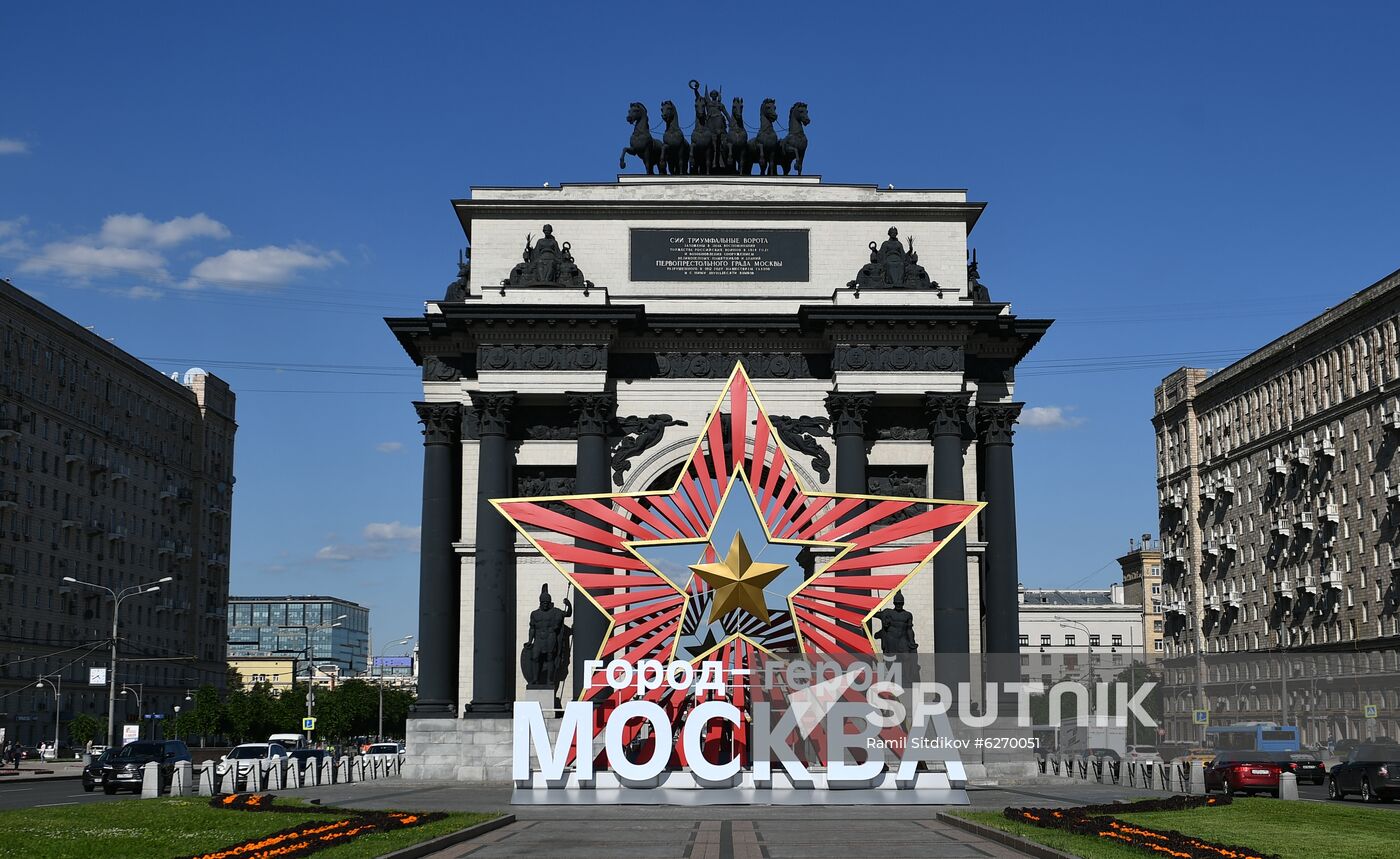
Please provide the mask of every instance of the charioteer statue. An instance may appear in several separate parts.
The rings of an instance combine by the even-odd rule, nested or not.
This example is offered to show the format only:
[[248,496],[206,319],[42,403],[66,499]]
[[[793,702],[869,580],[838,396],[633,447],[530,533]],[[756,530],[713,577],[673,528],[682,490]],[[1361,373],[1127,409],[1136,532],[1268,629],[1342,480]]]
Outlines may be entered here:
[[811,123],[806,102],[793,102],[788,115],[787,134],[780,139],[775,126],[779,116],[776,103],[772,98],[763,100],[756,134],[751,140],[744,124],[742,98],[733,98],[733,112],[725,109],[721,88],[704,88],[697,79],[689,82],[694,106],[694,123],[690,137],[686,138],[676,103],[670,100],[661,102],[659,114],[665,129],[661,138],[654,137],[645,104],[632,102],[625,119],[634,129],[619,158],[619,169],[625,169],[629,154],[638,159],[647,174],[751,175],[757,166],[760,176],[802,175],[808,141],[804,127]]

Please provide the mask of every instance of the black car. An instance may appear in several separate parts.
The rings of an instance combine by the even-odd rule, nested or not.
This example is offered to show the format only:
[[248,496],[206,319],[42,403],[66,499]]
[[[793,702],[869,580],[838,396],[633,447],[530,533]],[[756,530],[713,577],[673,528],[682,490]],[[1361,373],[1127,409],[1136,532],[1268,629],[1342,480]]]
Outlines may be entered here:
[[127,744],[102,767],[103,791],[110,795],[123,788],[137,792],[141,791],[145,764],[151,762],[159,763],[159,789],[163,790],[171,782],[175,763],[192,760],[189,750],[183,742],[175,740],[161,742],[138,741]]
[[288,753],[289,758],[299,770],[303,770],[310,766],[320,766],[322,761],[330,758],[329,751],[322,749],[301,748],[293,750]]
[[88,792],[92,792],[95,788],[103,783],[103,766],[111,761],[113,754],[112,750],[108,749],[103,751],[100,755],[96,756],[84,767],[81,778],[83,789]]
[[1270,752],[1272,759],[1278,762],[1283,770],[1294,774],[1299,784],[1307,782],[1317,785],[1323,784],[1326,779],[1326,766],[1318,755],[1311,752],[1300,751],[1296,752]]
[[1352,750],[1347,759],[1333,767],[1328,779],[1328,797],[1334,800],[1343,800],[1348,794],[1357,793],[1364,802],[1391,801],[1400,795],[1400,745],[1389,743],[1362,743]]

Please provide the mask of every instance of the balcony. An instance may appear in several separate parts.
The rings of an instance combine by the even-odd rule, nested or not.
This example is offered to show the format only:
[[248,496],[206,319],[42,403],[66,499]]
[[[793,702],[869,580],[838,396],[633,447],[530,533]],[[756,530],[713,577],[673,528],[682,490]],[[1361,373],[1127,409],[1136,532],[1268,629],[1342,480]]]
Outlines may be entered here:
[[1394,411],[1382,412],[1381,417],[1381,423],[1384,428],[1389,431],[1400,431],[1400,412]]
[[1390,503],[1400,502],[1400,485],[1390,487],[1386,491],[1386,498]]
[[208,561],[209,565],[213,566],[228,567],[228,555],[225,553],[213,553],[208,556]]
[[60,524],[62,529],[66,530],[71,529],[75,530],[81,528],[82,524],[80,520],[67,514],[66,513]]
[[21,426],[20,421],[16,418],[6,415],[0,417],[0,439],[4,439],[20,435]]
[[129,467],[125,466],[116,466],[109,469],[109,479],[113,481],[122,480],[130,480],[131,474]]
[[1389,563],[1389,568],[1392,574],[1400,574],[1400,557],[1392,559]]
[[191,489],[187,488],[179,488],[177,495],[177,502],[182,505],[186,505],[192,503],[193,499],[193,493]]
[[1320,460],[1325,459],[1330,460],[1335,458],[1336,446],[1329,438],[1318,442],[1316,449],[1316,454]]
[[166,539],[168,540],[161,540],[157,547],[157,555],[166,554],[172,554],[175,550],[176,546],[175,541]]
[[1323,520],[1334,525],[1339,524],[1341,520],[1340,507],[1334,503],[1330,503],[1323,508],[1322,515]]
[[1237,610],[1242,607],[1242,598],[1239,592],[1235,591],[1230,591],[1223,599],[1224,605]]
[[189,544],[181,543],[177,543],[175,549],[175,554],[177,558],[184,559],[190,559],[192,556],[192,548]]
[[92,519],[88,521],[86,528],[87,533],[94,535],[104,533],[107,529],[100,520]]
[[1228,479],[1223,479],[1217,485],[1217,493],[1221,496],[1228,496],[1233,498],[1235,491],[1235,487],[1233,481]]
[[1204,555],[1214,557],[1218,557],[1220,553],[1219,545],[1214,541],[1210,541],[1205,543],[1202,550]]
[[1292,528],[1285,520],[1276,520],[1272,525],[1271,530],[1274,535],[1285,538],[1292,536]]
[[1268,464],[1268,471],[1272,474],[1282,476],[1287,474],[1289,469],[1287,464],[1282,457],[1274,457]]
[[1308,575],[1299,580],[1296,590],[1316,595],[1319,589],[1319,582],[1316,576]]
[[109,541],[115,542],[127,539],[128,531],[125,526],[112,526],[107,529],[106,538]]
[[167,484],[159,491],[159,498],[162,500],[174,499],[178,494],[177,487],[172,484]]
[[105,457],[93,457],[88,464],[89,471],[94,474],[108,471],[109,467],[109,460]]
[[1303,472],[1312,466],[1312,453],[1305,449],[1301,448],[1294,453],[1293,461],[1294,467]]
[[1173,492],[1166,496],[1161,506],[1167,509],[1185,510],[1185,505],[1184,497],[1179,492]]
[[14,564],[6,562],[0,562],[0,580],[9,580],[14,578],[15,574],[15,568]]
[[65,452],[65,463],[69,464],[82,463],[87,462],[87,455],[80,450],[76,449],[70,449]]
[[14,490],[0,490],[0,509],[12,508],[17,508],[18,504],[18,493]]
[[1305,510],[1298,513],[1298,525],[1301,530],[1312,531],[1316,528],[1312,511]]
[[1233,554],[1238,553],[1238,543],[1236,539],[1232,537],[1222,539],[1221,544],[1222,552]]

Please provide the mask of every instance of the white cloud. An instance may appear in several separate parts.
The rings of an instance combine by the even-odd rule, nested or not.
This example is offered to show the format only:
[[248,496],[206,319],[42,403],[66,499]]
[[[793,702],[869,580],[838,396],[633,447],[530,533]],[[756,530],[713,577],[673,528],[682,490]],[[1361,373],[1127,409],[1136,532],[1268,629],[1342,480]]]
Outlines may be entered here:
[[25,216],[8,220],[0,220],[0,255],[7,256],[18,256],[28,250],[28,246],[23,237],[23,228],[27,221]]
[[190,278],[185,285],[190,288],[198,288],[207,282],[230,288],[251,288],[280,285],[290,281],[305,271],[324,269],[345,261],[338,252],[320,252],[313,248],[297,247],[265,246],[257,249],[234,249],[201,261],[192,269]]
[[108,216],[104,221],[98,237],[99,243],[126,247],[148,245],[159,247],[171,247],[195,238],[225,239],[229,237],[230,231],[226,226],[203,213],[187,217],[176,217],[164,222],[156,222],[141,214],[117,214]]
[[1023,410],[1020,420],[1021,425],[1031,429],[1056,430],[1076,427],[1084,423],[1084,418],[1067,414],[1076,408],[1072,406],[1044,406],[1042,407],[1030,407]]
[[137,300],[156,300],[161,298],[163,293],[159,290],[144,286],[135,286],[125,289],[117,290],[117,294],[130,299]]
[[392,453],[400,451],[403,447],[402,442],[392,441],[378,443],[375,448],[378,452],[385,453]]
[[165,260],[160,254],[145,249],[97,246],[81,242],[53,242],[43,246],[40,254],[24,261],[18,269],[23,272],[40,273],[55,271],[77,278],[86,278],[117,273],[137,273],[161,279],[166,279]]
[[397,521],[389,523],[369,523],[364,527],[363,537],[369,541],[418,540],[422,529],[418,526],[406,526]]
[[364,528],[362,534],[364,542],[355,544],[336,542],[335,535],[330,535],[331,542],[319,548],[313,556],[315,561],[325,563],[349,563],[357,561],[385,559],[400,553],[417,551],[417,544],[421,531],[419,526],[405,525],[397,520],[389,523],[368,523]]
[[6,155],[23,154],[27,154],[29,150],[28,144],[23,141],[11,138],[0,138],[0,156]]

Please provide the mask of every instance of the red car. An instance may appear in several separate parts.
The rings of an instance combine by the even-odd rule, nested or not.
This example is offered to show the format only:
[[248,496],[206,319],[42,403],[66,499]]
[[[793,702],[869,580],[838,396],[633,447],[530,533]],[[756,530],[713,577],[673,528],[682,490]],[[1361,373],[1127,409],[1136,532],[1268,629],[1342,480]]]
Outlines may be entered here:
[[1279,790],[1279,781],[1282,770],[1279,763],[1271,758],[1271,753],[1250,751],[1226,751],[1218,754],[1203,770],[1206,791],[1219,790],[1229,795],[1240,793],[1269,793],[1277,797]]

